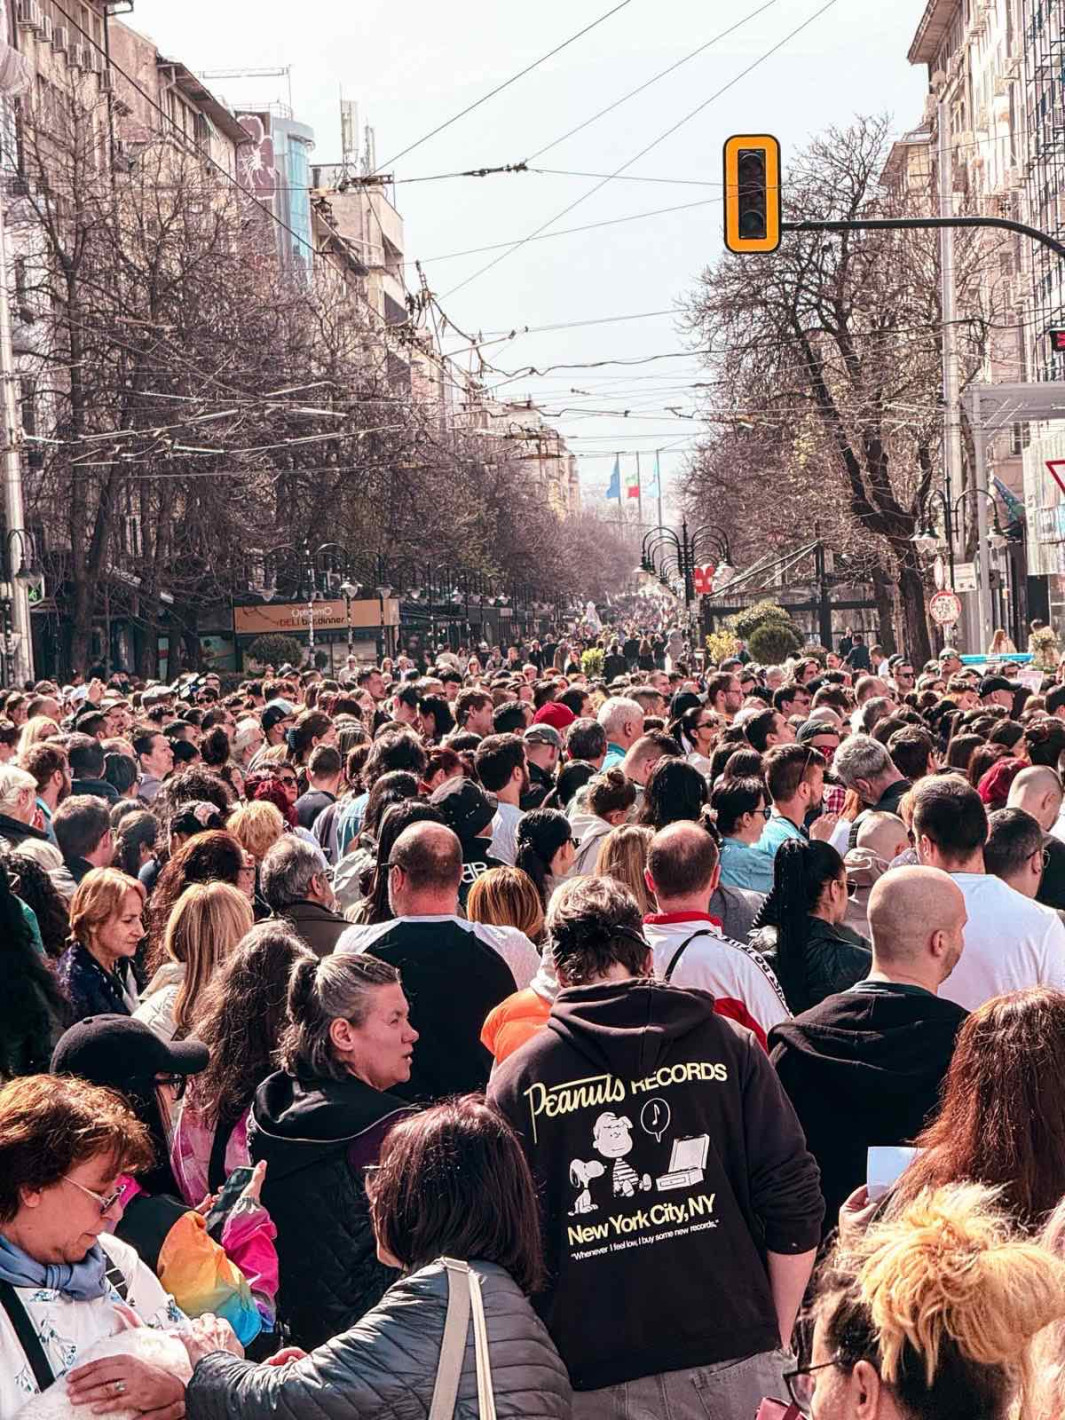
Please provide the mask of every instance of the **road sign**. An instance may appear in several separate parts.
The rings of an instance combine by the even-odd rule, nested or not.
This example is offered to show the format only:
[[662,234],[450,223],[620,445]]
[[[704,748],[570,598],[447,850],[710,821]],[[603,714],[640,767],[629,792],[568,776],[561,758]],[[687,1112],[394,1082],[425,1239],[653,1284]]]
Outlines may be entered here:
[[1051,349],[1056,353],[1065,353],[1065,329],[1059,329],[1053,328],[1048,331],[1051,344]]
[[977,577],[975,563],[971,562],[955,563],[953,583],[953,590],[957,592],[971,592],[977,590]]
[[1065,459],[1053,459],[1045,461],[1047,469],[1057,484],[1062,493],[1065,493]]
[[934,622],[940,626],[950,626],[956,624],[961,617],[962,605],[959,597],[953,592],[943,590],[934,594],[929,603],[929,612]]

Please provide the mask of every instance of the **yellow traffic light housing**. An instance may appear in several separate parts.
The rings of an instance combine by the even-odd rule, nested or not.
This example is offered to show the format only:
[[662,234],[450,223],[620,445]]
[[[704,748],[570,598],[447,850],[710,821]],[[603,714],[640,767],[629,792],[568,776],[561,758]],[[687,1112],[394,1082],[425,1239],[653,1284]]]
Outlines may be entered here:
[[733,135],[724,144],[724,208],[725,244],[729,251],[738,254],[773,252],[779,247],[781,231],[780,144],[772,135]]

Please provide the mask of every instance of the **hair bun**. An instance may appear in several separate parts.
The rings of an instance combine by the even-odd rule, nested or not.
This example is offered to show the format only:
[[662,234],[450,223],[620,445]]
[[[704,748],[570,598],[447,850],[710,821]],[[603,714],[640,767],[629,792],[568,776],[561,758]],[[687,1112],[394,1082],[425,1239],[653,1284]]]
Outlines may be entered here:
[[966,1359],[984,1366],[1024,1366],[1024,1351],[1031,1339],[1046,1326],[1065,1315],[1065,1264],[1039,1245],[1017,1238],[1006,1215],[996,1206],[997,1190],[974,1184],[957,1184],[921,1193],[895,1220],[873,1227],[859,1248],[864,1254],[857,1285],[880,1337],[883,1378],[891,1385],[899,1375],[906,1343],[924,1358],[927,1385],[934,1383],[944,1342],[952,1342]]

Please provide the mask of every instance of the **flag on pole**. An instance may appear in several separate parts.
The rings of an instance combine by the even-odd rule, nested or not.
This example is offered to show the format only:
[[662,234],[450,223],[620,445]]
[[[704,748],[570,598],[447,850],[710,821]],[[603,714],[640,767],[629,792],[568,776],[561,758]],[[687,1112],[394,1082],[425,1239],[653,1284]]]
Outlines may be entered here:
[[654,497],[658,497],[661,491],[659,455],[656,451],[654,468],[649,487],[649,496]]
[[631,499],[635,498],[639,499],[641,495],[640,476],[638,461],[634,468],[626,472],[625,478],[626,486],[626,497]]
[[615,499],[620,501],[621,496],[620,471],[620,455],[616,456],[610,481],[605,495],[607,499]]

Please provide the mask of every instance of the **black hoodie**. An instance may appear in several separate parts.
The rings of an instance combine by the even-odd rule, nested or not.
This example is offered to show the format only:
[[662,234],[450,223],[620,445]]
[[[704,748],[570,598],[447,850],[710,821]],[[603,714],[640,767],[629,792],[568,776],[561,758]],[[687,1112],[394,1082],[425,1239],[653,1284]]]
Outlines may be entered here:
[[714,1013],[711,995],[643,979],[565,989],[551,1010],[546,1028],[497,1068],[488,1095],[518,1131],[543,1199],[549,1287],[534,1300],[579,1390],[592,1390],[663,1372],[696,1367],[777,1349],[781,1342],[765,1261],[766,1251],[797,1255],[818,1243],[823,1209],[814,1160],[807,1154],[795,1115],[753,1033]]
[[252,1162],[268,1161],[261,1199],[276,1226],[280,1279],[278,1306],[280,1320],[289,1328],[291,1342],[309,1351],[350,1326],[378,1302],[397,1275],[378,1262],[363,1183],[363,1168],[376,1162],[385,1133],[410,1109],[404,1102],[357,1079],[301,1079],[278,1071],[259,1086],[249,1120],[249,1145]]
[[770,1057],[804,1127],[808,1146],[820,1165],[826,1206],[825,1232],[837,1226],[840,1205],[867,1177],[867,1149],[872,1145],[899,1145],[912,1141],[938,1105],[938,1092],[953,1052],[956,1034],[967,1014],[960,1006],[927,992],[864,982],[847,991],[832,995],[808,1011],[773,1028],[769,1036]]

